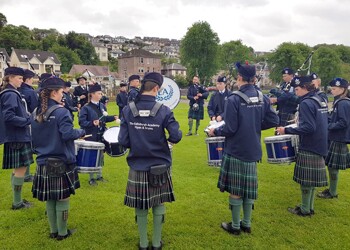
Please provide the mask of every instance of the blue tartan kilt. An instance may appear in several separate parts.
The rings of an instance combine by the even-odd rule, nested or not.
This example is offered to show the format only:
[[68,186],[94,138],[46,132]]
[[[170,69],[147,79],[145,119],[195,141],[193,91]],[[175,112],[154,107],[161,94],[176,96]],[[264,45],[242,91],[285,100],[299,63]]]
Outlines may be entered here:
[[199,105],[199,107],[198,111],[193,111],[192,106],[190,106],[188,113],[188,118],[191,118],[195,120],[203,120],[204,118],[204,107],[203,105]]
[[343,170],[350,168],[350,155],[348,147],[346,143],[331,141],[331,142],[326,159],[326,165],[329,167],[327,168]]
[[148,171],[137,171],[130,169],[129,173],[124,202],[124,205],[131,207],[145,210],[161,204],[165,202],[171,202],[175,201],[175,199],[170,169],[168,170],[167,175],[167,183],[160,187],[152,187],[149,183]]
[[28,167],[34,162],[33,157],[32,151],[31,144],[30,142],[24,142],[20,144],[24,144],[19,149],[15,148],[15,143],[9,142],[4,144],[3,157],[3,161],[2,168],[5,169],[14,169],[22,167]]
[[257,176],[257,162],[245,162],[224,153],[217,186],[221,192],[225,191],[231,194],[239,196],[243,198],[253,199],[256,200],[257,198],[258,181]]
[[41,201],[54,200],[60,200],[68,198],[71,194],[75,194],[75,190],[80,187],[80,183],[78,175],[76,165],[72,164],[67,167],[67,171],[60,177],[49,177],[47,173],[45,165],[38,165],[36,171],[33,182],[32,192],[34,197]]
[[294,172],[293,180],[298,183],[304,186],[313,187],[320,187],[328,185],[327,178],[327,174],[326,170],[325,163],[323,156],[315,154],[311,152],[303,150],[299,150],[297,156]]

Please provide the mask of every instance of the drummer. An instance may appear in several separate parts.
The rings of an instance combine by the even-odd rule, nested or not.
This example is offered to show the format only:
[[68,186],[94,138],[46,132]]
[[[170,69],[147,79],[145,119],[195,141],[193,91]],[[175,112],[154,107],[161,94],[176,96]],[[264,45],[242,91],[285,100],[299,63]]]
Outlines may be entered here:
[[119,117],[121,117],[123,108],[127,105],[128,101],[127,86],[127,84],[125,83],[121,83],[120,85],[120,89],[118,94],[117,95],[116,99],[116,103],[119,108]]
[[231,93],[231,91],[227,90],[226,85],[226,76],[219,76],[216,84],[217,90],[212,95],[208,104],[208,113],[211,121],[217,121],[219,122],[223,120],[224,108],[225,101],[226,101],[228,97]]
[[311,82],[311,78],[307,76],[293,78],[291,84],[295,89],[296,93],[301,99],[299,107],[299,119],[297,127],[279,127],[276,129],[279,134],[292,134],[299,135],[300,139],[299,149],[296,160],[293,179],[296,182],[300,184],[302,202],[301,205],[294,208],[289,207],[288,211],[293,214],[300,216],[310,216],[314,214],[314,201],[315,187],[327,186],[327,177],[324,158],[327,154],[328,118],[327,111],[328,113],[327,107],[322,98],[315,94],[315,87]]
[[[102,142],[102,136],[106,129],[106,123],[111,122],[119,118],[116,116],[109,116],[106,107],[99,101],[102,97],[102,92],[100,84],[94,84],[89,87],[89,92],[90,102],[82,108],[79,114],[79,124],[82,129],[84,129],[87,135],[92,135],[91,137],[87,137],[85,140],[89,141]],[[96,187],[98,181],[104,182],[106,181],[102,176],[102,171],[101,169],[97,175],[94,179],[94,173],[90,173],[89,184]]]

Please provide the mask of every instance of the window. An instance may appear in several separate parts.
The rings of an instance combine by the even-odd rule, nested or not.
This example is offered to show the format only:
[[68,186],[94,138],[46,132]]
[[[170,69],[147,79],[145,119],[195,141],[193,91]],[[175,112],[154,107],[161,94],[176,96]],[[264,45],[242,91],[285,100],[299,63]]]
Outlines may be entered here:
[[144,58],[141,57],[140,59],[140,63],[143,63],[144,62]]

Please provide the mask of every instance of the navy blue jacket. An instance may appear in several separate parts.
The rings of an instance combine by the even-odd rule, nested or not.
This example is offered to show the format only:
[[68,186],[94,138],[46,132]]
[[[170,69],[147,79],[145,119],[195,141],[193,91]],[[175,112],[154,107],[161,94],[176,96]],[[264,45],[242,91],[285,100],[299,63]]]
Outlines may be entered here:
[[[82,129],[84,129],[87,135],[92,134],[92,136],[85,139],[85,140],[90,141],[102,142],[102,136],[104,132],[106,129],[106,122],[111,122],[115,120],[114,116],[104,116],[102,112],[107,111],[105,107],[102,103],[99,103],[99,105],[94,104],[90,102],[81,109],[79,115],[79,124]],[[96,127],[93,123],[94,120],[98,120],[99,119],[100,121],[100,125]],[[98,112],[94,109],[92,105],[94,105],[98,111]]]
[[323,156],[327,155],[328,126],[328,111],[327,107],[321,108],[319,104],[314,100],[310,99],[310,97],[315,96],[321,101],[324,101],[314,92],[310,92],[302,97],[299,106],[299,115],[298,126],[294,128],[288,127],[285,128],[285,134],[294,134],[299,135],[300,141],[299,150],[303,150],[307,151]]
[[28,110],[31,114],[34,110],[34,109],[38,107],[38,94],[34,89],[33,87],[23,82],[20,88],[18,89],[19,91],[22,95],[25,100],[26,100]]
[[299,103],[299,97],[295,95],[294,90],[292,87],[288,90],[285,90],[287,83],[285,82],[281,84],[281,95],[277,97],[277,110],[282,113],[295,114],[297,110],[297,107]]
[[128,93],[128,103],[134,101],[135,101],[139,94],[139,89],[135,87],[131,86],[130,85],[130,89]]
[[[225,125],[214,130],[215,136],[225,136],[225,153],[245,162],[254,162],[260,160],[262,156],[261,141],[261,130],[277,126],[279,123],[279,119],[276,113],[270,104],[269,98],[264,95],[263,103],[248,105],[246,103],[242,98],[233,94],[226,100],[224,115]],[[246,84],[240,87],[240,91],[249,97],[258,97],[258,93],[254,86],[250,84]]]
[[[205,105],[204,104],[204,100],[208,98],[209,94],[209,92],[205,89],[206,88],[200,85],[192,84],[191,84],[188,89],[187,95],[187,99],[189,99],[190,100],[189,105],[192,107],[194,103],[198,103],[201,106]],[[200,93],[203,95],[196,100],[193,98],[199,93]]]
[[119,115],[120,117],[122,113],[122,109],[128,104],[128,97],[127,92],[124,92],[120,91],[117,96],[116,99],[116,103],[119,108]]
[[25,100],[21,96],[20,92],[17,91],[12,85],[8,84],[6,88],[12,90],[3,93],[0,96],[0,143],[13,142],[30,142],[31,138],[29,124],[30,126],[30,116],[27,112],[25,105]]
[[317,91],[315,91],[317,95],[318,95],[323,99],[324,99],[325,102],[328,103],[328,97],[326,93],[318,89],[315,90]]
[[[38,165],[44,165],[47,158],[52,157],[59,158],[67,164],[72,164],[76,162],[75,149],[74,140],[75,140],[85,135],[84,129],[74,129],[72,120],[68,110],[62,107],[52,112],[48,120],[41,123],[36,122],[35,117],[31,118],[33,145],[34,150],[37,155],[36,161]],[[49,98],[48,107],[58,104],[58,103]],[[41,111],[39,109],[37,113]]]
[[[123,116],[121,120],[121,124],[118,139],[119,143],[125,147],[130,148],[130,151],[127,157],[128,164],[133,170],[142,171],[148,171],[150,166],[165,164],[170,166],[172,162],[171,155],[168,145],[168,141],[172,143],[178,143],[182,137],[182,133],[179,129],[179,124],[175,119],[172,111],[167,106],[162,105],[155,117],[134,117],[128,104],[123,110]],[[137,110],[151,110],[156,102],[155,97],[146,95],[140,95],[138,102],[136,104]],[[166,129],[168,132],[168,138],[165,132]]]
[[77,97],[82,96],[80,95],[84,95],[87,97],[83,99],[78,100],[81,105],[82,108],[88,101],[88,87],[86,86],[85,85],[83,89],[83,87],[79,85],[80,86],[75,87],[74,90],[73,95]]
[[226,89],[225,89],[224,93],[221,94],[219,91],[215,91],[212,95],[208,104],[208,108],[207,106],[209,116],[210,118],[219,116],[223,117],[224,110],[224,106],[225,102],[230,94],[232,92]]
[[75,107],[74,106],[73,99],[71,93],[67,92],[69,93],[63,92],[64,102],[64,107],[69,110],[73,120],[74,120],[74,117],[73,112],[77,112],[79,110]]
[[347,99],[339,99],[339,97],[335,97],[335,100],[333,104],[333,110],[331,114],[330,119],[328,126],[329,133],[328,137],[330,141],[344,142],[345,143],[349,144],[350,142],[350,99],[346,98]]

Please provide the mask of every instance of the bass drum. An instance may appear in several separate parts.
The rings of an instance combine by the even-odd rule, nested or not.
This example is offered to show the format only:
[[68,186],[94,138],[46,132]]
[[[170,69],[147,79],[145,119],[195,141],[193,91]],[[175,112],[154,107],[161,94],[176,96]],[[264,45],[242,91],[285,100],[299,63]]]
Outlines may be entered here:
[[111,127],[104,132],[103,137],[103,141],[105,145],[105,150],[108,155],[112,157],[117,157],[122,156],[127,152],[127,148],[125,148],[118,143],[118,137],[120,129],[119,127],[113,126],[115,127]]
[[180,90],[176,82],[169,78],[168,77],[164,77],[164,81],[156,97],[156,101],[161,103],[168,107],[172,110],[177,106],[179,102],[181,97]]

